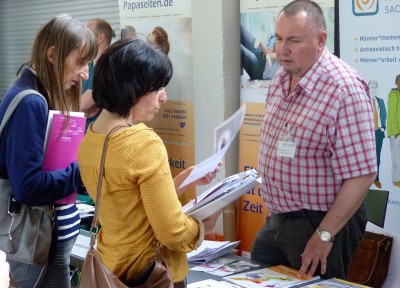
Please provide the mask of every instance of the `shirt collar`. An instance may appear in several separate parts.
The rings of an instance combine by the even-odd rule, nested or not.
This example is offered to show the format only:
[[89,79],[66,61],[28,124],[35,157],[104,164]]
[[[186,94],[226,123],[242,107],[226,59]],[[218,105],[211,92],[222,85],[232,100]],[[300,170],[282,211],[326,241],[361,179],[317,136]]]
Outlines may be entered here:
[[[328,60],[330,53],[325,46],[322,53],[318,59],[297,84],[300,87],[304,90],[309,94],[312,94],[318,81],[317,81],[323,73],[325,65],[324,63]],[[277,74],[276,80],[282,85],[289,83],[288,79],[290,79],[291,75],[285,69],[281,68]]]

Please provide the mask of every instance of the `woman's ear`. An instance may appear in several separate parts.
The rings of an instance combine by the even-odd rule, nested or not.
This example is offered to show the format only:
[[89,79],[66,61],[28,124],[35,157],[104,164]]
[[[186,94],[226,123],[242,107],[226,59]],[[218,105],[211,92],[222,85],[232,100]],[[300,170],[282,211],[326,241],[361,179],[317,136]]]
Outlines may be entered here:
[[56,60],[56,50],[55,46],[52,46],[48,48],[47,53],[47,59],[50,63],[54,64]]

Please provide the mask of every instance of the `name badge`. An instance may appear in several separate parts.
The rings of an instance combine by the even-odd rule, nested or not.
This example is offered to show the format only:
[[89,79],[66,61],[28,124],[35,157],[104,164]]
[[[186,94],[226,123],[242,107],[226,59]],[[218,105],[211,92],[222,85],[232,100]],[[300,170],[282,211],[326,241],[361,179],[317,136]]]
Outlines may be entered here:
[[297,144],[296,142],[288,141],[279,141],[278,143],[277,156],[281,157],[294,158],[296,150]]

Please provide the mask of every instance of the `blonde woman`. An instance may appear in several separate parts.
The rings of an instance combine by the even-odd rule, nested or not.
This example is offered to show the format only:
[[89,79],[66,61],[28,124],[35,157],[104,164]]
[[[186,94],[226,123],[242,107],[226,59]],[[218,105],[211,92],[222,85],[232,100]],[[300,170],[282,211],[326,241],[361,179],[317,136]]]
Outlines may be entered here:
[[56,17],[47,22],[38,32],[34,41],[28,66],[21,71],[19,76],[5,95],[0,105],[0,122],[12,99],[21,91],[29,89],[35,90],[45,97],[47,105],[43,99],[35,94],[26,96],[19,104],[3,131],[0,144],[0,173],[2,177],[8,178],[11,184],[14,198],[19,202],[28,206],[55,205],[56,223],[53,233],[53,244],[50,250],[47,271],[43,266],[30,265],[8,259],[14,280],[22,287],[70,287],[69,272],[69,263],[70,253],[79,231],[80,220],[74,200],[61,204],[55,203],[77,191],[79,174],[78,162],[71,163],[67,168],[48,172],[42,170],[44,155],[44,145],[48,115],[48,109],[59,110],[64,112],[78,111],[81,94],[81,81],[88,78],[88,62],[96,55],[97,47],[93,34],[81,23],[69,15],[64,14]]

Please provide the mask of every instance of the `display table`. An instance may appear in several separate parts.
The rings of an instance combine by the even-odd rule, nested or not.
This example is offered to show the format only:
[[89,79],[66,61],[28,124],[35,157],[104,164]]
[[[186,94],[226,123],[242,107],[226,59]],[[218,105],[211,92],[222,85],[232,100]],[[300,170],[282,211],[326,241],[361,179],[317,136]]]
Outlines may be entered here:
[[[86,254],[89,248],[90,236],[89,231],[81,230],[77,240],[72,250],[70,261],[70,265],[76,268],[82,268],[83,263],[85,259]],[[187,277],[187,282],[192,283],[207,279],[213,279],[218,281],[222,281],[222,277],[203,272],[195,271],[190,270],[190,272]],[[247,258],[239,256],[235,254],[229,254],[223,257],[225,257],[240,260],[252,263],[256,263]],[[200,264],[194,264],[190,263],[189,266],[191,268]],[[259,267],[254,269],[258,269],[262,268],[262,266]],[[248,271],[254,270],[252,269]]]

